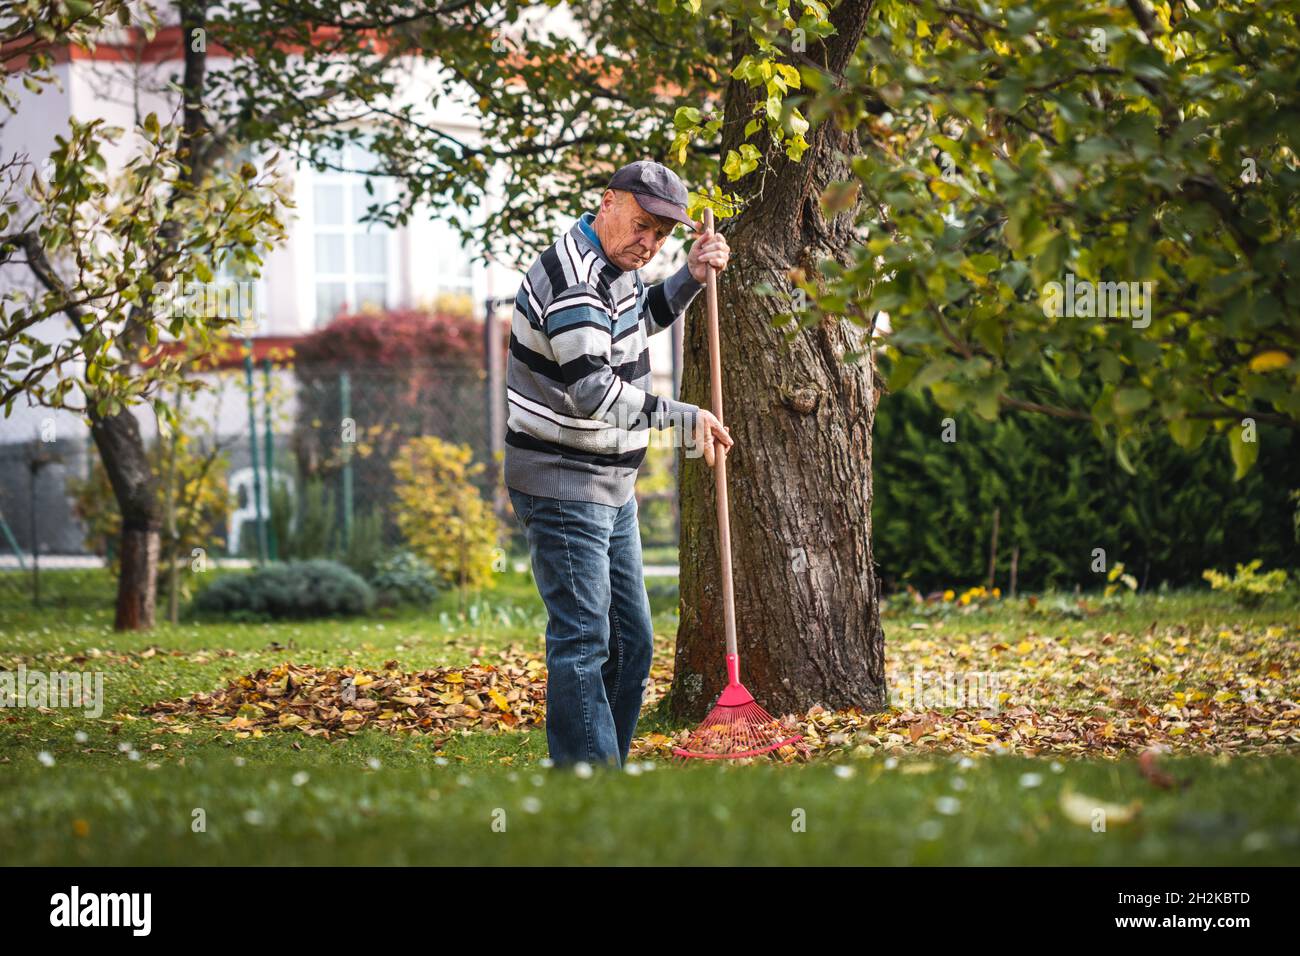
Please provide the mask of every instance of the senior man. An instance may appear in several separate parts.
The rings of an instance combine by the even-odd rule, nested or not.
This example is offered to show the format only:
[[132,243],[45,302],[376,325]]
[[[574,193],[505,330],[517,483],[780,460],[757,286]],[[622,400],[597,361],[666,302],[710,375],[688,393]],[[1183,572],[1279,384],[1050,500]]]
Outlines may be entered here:
[[[718,442],[725,449],[734,442],[711,411],[652,393],[648,338],[680,319],[703,285],[708,267],[725,270],[730,253],[724,237],[691,220],[686,211],[687,190],[675,173],[656,162],[638,161],[619,169],[610,180],[596,213],[585,212],[530,267],[515,300],[507,377],[509,412],[503,473],[517,518],[526,532],[535,582],[547,608],[546,657],[548,671],[546,728],[550,757],[556,766],[587,764],[622,766],[628,755],[651,665],[653,632],[644,578],[634,482],[648,445],[649,430],[679,426],[677,435],[712,467]],[[698,236],[683,267],[659,283],[647,286],[637,272],[654,258],[679,222],[695,228]]]

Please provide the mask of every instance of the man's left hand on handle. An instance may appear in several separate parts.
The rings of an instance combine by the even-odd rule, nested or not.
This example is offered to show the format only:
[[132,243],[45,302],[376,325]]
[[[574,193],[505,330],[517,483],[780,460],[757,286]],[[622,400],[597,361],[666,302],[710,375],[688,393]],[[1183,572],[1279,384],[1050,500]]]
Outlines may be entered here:
[[729,260],[730,250],[725,237],[713,230],[704,231],[702,223],[697,226],[698,238],[689,251],[687,263],[690,274],[700,283],[705,283],[707,276],[707,267],[712,266],[718,271],[726,270]]

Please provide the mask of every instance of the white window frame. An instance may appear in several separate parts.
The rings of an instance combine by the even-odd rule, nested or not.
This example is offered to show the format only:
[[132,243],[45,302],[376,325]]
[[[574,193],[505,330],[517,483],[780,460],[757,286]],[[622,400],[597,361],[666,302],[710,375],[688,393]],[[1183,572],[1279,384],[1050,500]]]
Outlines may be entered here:
[[[392,308],[398,301],[400,272],[399,263],[398,230],[375,223],[359,226],[355,220],[370,204],[387,202],[392,196],[392,183],[385,177],[333,170],[319,170],[304,166],[303,187],[299,195],[308,228],[303,231],[306,256],[309,262],[308,307],[312,328],[321,328],[334,317],[319,314],[318,285],[327,282],[338,282],[344,285],[347,310],[358,309],[357,288],[359,284],[382,281],[385,288],[382,308]],[[386,270],[382,273],[357,274],[353,236],[377,233],[384,237]],[[344,272],[324,274],[317,263],[316,244],[318,235],[338,235],[344,238]],[[343,222],[339,224],[322,224],[316,208],[315,191],[319,185],[339,186],[343,191]],[[355,151],[365,147],[349,142],[343,152],[344,160],[339,165],[354,168],[360,158]],[[363,188],[366,178],[371,178],[374,194],[364,194],[354,209],[354,186]]]

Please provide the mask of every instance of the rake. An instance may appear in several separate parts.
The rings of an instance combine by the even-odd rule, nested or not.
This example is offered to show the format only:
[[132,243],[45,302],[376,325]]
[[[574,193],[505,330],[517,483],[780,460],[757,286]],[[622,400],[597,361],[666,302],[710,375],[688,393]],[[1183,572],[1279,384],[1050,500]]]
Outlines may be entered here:
[[[787,736],[779,721],[762,708],[740,681],[739,658],[737,646],[725,460],[726,449],[719,444],[715,450],[715,477],[722,574],[728,684],[705,719],[691,734],[683,746],[673,748],[673,754],[681,758],[734,759],[764,755],[802,740],[802,735]],[[708,266],[706,276],[706,299],[709,328],[712,410],[719,423],[723,422],[721,363],[716,278],[714,267]],[[705,233],[712,231],[714,223],[712,208],[703,210]]]

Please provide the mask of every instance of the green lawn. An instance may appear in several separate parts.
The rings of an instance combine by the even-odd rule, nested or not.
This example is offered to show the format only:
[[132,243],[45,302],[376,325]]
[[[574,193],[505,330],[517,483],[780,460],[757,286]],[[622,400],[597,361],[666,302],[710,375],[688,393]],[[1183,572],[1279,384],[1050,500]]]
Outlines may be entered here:
[[[1296,706],[1297,612],[1284,601],[1246,612],[1207,592],[1092,602],[1092,615],[1076,619],[1067,602],[1041,601],[1036,611],[1008,602],[977,610],[899,607],[886,613],[887,650],[896,666],[997,653],[1027,674],[1016,694],[1030,705],[1091,709],[1138,697],[1158,709],[1183,700],[1204,682],[1258,692],[1280,719],[1234,725],[1241,755],[1210,754],[1214,738],[1191,740],[1160,763],[1182,785],[1163,789],[1150,783],[1133,756],[991,755],[979,744],[923,738],[827,744],[810,765],[682,766],[649,756],[623,772],[597,770],[588,777],[545,768],[545,730],[457,735],[443,743],[371,730],[330,741],[285,731],[241,739],[210,722],[166,731],[140,711],[156,701],[217,688],[245,674],[282,663],[378,668],[392,659],[408,670],[486,660],[512,646],[520,653],[541,653],[542,607],[526,575],[507,575],[461,619],[452,594],[430,613],[347,622],[263,625],[185,624],[127,636],[111,631],[111,582],[102,571],[43,574],[44,609],[30,608],[24,576],[0,575],[0,667],[104,672],[107,704],[97,720],[73,710],[0,710],[0,853],[8,864],[473,863],[1208,864],[1292,862],[1300,848],[1300,752],[1286,708]],[[651,579],[661,686],[676,624],[675,581]],[[1102,833],[1072,807],[1112,805]],[[676,728],[648,707],[640,730],[667,733]]]

